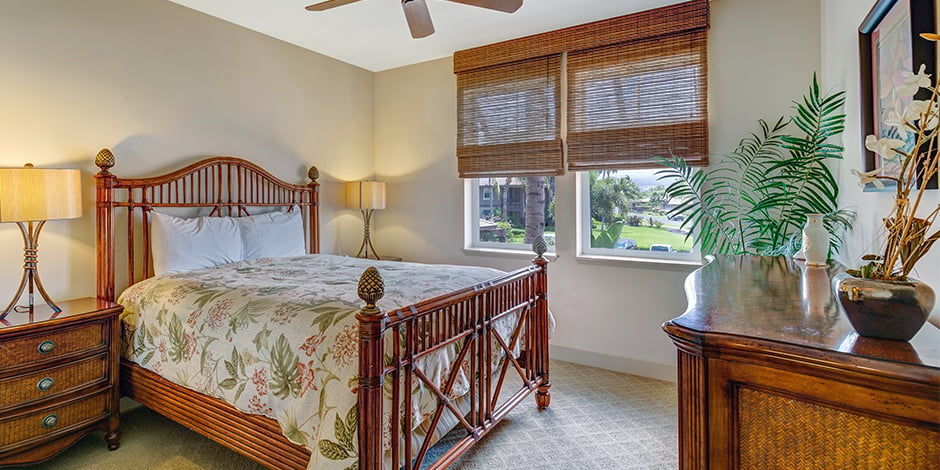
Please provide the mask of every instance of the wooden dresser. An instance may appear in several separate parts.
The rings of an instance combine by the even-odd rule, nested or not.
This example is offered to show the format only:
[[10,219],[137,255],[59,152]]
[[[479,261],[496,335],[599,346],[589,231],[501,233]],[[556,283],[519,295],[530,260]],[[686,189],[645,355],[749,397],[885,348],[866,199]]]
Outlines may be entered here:
[[63,311],[55,315],[44,305],[37,308],[34,314],[12,312],[0,321],[0,467],[41,462],[48,459],[90,432],[103,428],[108,448],[114,450],[119,446],[118,385],[121,306],[89,298],[58,303]]
[[786,258],[738,257],[721,256],[690,275],[685,286],[690,308],[681,316],[662,325],[678,348],[679,388],[679,457],[681,469],[758,469],[762,470],[903,469],[940,469],[940,330],[928,323],[910,343],[858,337],[831,294],[830,279],[841,268],[811,268]]

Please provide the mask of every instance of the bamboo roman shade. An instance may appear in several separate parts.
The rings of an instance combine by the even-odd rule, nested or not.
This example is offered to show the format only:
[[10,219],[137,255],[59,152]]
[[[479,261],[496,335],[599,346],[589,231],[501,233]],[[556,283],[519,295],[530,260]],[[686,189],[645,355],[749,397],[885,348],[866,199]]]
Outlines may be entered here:
[[572,170],[607,170],[649,168],[656,167],[655,157],[681,156],[690,165],[704,166],[708,164],[707,80],[707,59],[706,34],[704,30],[572,53],[568,54],[568,114],[567,118],[568,168]]
[[469,71],[457,75],[458,119],[457,155],[459,176],[465,178],[474,177],[552,175],[563,173],[563,149],[560,132],[561,55],[556,55]]
[[708,0],[692,1],[461,51],[454,54],[454,70],[457,76],[458,126],[457,157],[460,177],[550,175],[564,173],[560,94],[562,62],[567,60],[567,168],[573,170],[651,168],[656,157],[676,154],[692,165],[708,165],[707,86],[707,58]]

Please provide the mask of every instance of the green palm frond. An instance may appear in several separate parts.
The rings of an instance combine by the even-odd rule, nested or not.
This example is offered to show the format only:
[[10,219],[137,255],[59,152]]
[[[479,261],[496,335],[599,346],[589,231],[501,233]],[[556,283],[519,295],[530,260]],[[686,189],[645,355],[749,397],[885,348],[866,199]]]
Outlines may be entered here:
[[[785,136],[783,140],[785,149],[790,152],[790,158],[775,164],[773,180],[781,185],[782,191],[774,201],[779,204],[780,211],[774,236],[773,245],[780,245],[795,232],[799,232],[808,214],[813,213],[830,214],[837,210],[838,184],[825,162],[832,158],[840,159],[844,147],[826,142],[844,131],[845,114],[839,113],[845,101],[844,91],[825,96],[821,95],[815,74],[809,92],[802,100],[794,103],[795,114],[790,121],[806,135],[800,136]],[[837,237],[837,244],[841,244],[841,237]]]
[[770,196],[775,186],[766,184],[766,176],[772,171],[772,163],[781,159],[782,131],[787,125],[783,118],[779,118],[772,127],[762,119],[757,122],[761,128],[760,134],[751,134],[740,142],[738,148],[729,155],[727,159],[734,167],[717,168],[714,173],[721,183],[729,188],[728,197],[735,208],[733,217],[737,225],[739,244],[737,253],[747,253],[752,242],[761,240],[767,220],[772,219],[772,214],[759,207],[762,200]]
[[674,155],[669,158],[660,158],[659,163],[668,168],[657,172],[658,179],[672,181],[665,191],[669,198],[682,199],[681,203],[667,213],[667,218],[681,214],[685,217],[680,227],[681,230],[688,230],[687,239],[692,238],[705,252],[727,252],[738,243],[734,228],[732,207],[728,198],[724,196],[725,184],[709,184],[708,171],[696,171],[680,157]]

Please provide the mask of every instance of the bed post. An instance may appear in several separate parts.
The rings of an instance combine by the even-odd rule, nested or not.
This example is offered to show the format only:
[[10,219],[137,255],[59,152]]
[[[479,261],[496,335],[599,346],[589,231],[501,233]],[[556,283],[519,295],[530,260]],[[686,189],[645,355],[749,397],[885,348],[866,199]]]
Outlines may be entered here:
[[309,253],[314,254],[319,253],[319,218],[318,214],[319,204],[319,188],[320,184],[318,183],[319,171],[316,166],[311,166],[308,172],[308,178],[312,181],[306,185],[311,189],[309,210],[308,217]]
[[383,465],[383,422],[384,355],[383,334],[387,318],[375,304],[384,296],[384,282],[380,273],[375,267],[368,267],[361,277],[358,286],[358,296],[367,304],[358,312],[360,349],[358,399],[359,426],[358,430],[359,454],[359,470],[380,470]]
[[536,337],[535,358],[536,374],[542,378],[542,383],[538,386],[536,394],[536,403],[539,410],[549,407],[550,401],[550,395],[549,390],[551,386],[549,375],[549,319],[547,289],[547,268],[548,260],[543,256],[547,249],[546,242],[542,236],[538,236],[534,241],[532,247],[536,255],[532,262],[539,268],[535,276],[536,293],[537,297],[535,312]]
[[98,300],[115,301],[115,269],[113,203],[113,189],[117,178],[108,170],[115,165],[115,157],[109,149],[105,148],[98,152],[95,159],[95,163],[101,170],[95,175],[96,187],[96,282],[96,294]]

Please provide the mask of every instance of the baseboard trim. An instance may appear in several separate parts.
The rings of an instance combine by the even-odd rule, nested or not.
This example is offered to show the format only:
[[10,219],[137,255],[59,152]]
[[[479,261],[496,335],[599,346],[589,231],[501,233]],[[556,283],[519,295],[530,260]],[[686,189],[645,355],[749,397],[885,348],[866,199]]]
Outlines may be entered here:
[[677,382],[677,370],[676,366],[655,363],[582,350],[560,346],[550,345],[550,357],[556,359],[600,368],[673,382]]

